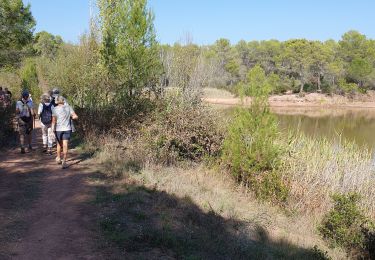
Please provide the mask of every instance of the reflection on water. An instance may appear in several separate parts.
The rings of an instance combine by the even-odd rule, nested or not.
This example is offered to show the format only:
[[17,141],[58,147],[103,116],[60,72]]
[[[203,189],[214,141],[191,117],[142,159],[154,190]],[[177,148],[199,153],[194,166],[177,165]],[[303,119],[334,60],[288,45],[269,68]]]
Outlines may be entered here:
[[282,130],[294,130],[299,129],[306,134],[313,137],[318,137],[323,136],[332,139],[338,140],[340,135],[342,139],[353,141],[363,147],[367,147],[374,151],[375,151],[375,109],[361,110],[353,110],[343,109],[339,110],[325,109],[284,109],[275,109],[274,111],[277,115]]

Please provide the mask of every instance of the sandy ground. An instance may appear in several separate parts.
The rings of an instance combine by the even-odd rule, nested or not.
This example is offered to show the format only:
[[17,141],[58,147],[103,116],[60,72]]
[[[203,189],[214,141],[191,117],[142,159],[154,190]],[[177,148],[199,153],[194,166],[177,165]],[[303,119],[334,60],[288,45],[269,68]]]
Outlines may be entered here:
[[[373,91],[369,91],[369,93],[365,95],[358,95],[351,99],[343,96],[338,95],[328,96],[324,94],[314,93],[305,94],[305,95],[301,97],[297,94],[281,95],[274,95],[269,98],[269,102],[271,107],[317,107],[326,108],[330,107],[335,108],[375,108],[375,94]],[[241,104],[241,99],[237,98],[232,95],[225,95],[225,97],[217,97],[219,96],[211,97],[209,94],[204,96],[203,101],[213,104],[224,105],[232,106]],[[246,105],[250,105],[251,101],[251,98],[245,98],[242,102]]]
[[[68,160],[69,167],[63,171],[54,161],[55,156],[48,156],[36,150],[21,156],[18,148],[0,153],[0,232],[6,229],[5,224],[11,225],[14,218],[16,227],[18,223],[24,223],[24,228],[18,231],[18,239],[9,239],[5,242],[0,240],[0,259],[11,259],[104,259],[96,250],[97,234],[92,216],[93,210],[88,202],[92,200],[94,188],[88,185],[87,178],[90,173],[88,164],[83,157],[73,152]],[[31,200],[31,205],[25,205],[18,208],[14,206],[18,200],[12,195],[23,194],[27,197],[27,193],[23,193],[21,182],[33,175],[38,175],[38,195],[35,200]],[[41,147],[40,129],[39,126],[35,133],[37,137],[34,143],[34,147]]]

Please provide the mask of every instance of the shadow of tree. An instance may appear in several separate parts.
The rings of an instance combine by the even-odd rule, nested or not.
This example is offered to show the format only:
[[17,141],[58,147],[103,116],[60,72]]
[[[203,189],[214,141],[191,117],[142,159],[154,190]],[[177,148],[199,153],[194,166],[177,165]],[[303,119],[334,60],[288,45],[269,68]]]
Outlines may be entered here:
[[140,259],[325,259],[325,254],[316,249],[305,249],[291,244],[286,241],[275,241],[270,238],[266,230],[258,224],[245,222],[234,219],[226,219],[212,211],[205,212],[196,205],[189,197],[179,198],[166,192],[135,185],[128,184],[121,193],[113,193],[111,185],[98,187],[96,199],[100,213],[99,223],[105,238],[118,248],[129,258]]
[[8,243],[14,242],[20,239],[22,235],[27,231],[28,224],[22,218],[23,214],[31,207],[33,202],[39,197],[40,191],[39,187],[41,179],[43,175],[39,170],[31,171],[24,175],[21,171],[17,173],[10,173],[0,170],[0,259],[12,259],[8,254]]

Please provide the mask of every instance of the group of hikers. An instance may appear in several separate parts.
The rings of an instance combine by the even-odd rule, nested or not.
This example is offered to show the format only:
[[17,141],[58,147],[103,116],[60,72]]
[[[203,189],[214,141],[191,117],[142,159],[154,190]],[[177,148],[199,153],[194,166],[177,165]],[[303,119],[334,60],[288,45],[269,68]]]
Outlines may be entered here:
[[9,88],[4,88],[4,90],[3,91],[3,87],[0,86],[0,107],[8,107],[11,105],[12,93],[7,89]]
[[42,132],[43,148],[43,152],[52,155],[54,143],[56,143],[56,162],[61,165],[63,169],[67,168],[67,163],[68,143],[71,137],[72,130],[74,130],[74,126],[72,120],[76,120],[78,117],[66,100],[60,93],[59,89],[55,88],[47,93],[46,93],[41,96],[41,100],[36,114],[34,110],[34,105],[29,92],[25,89],[22,93],[21,98],[16,104],[16,114],[19,130],[21,150],[21,154],[25,154],[25,148],[29,151],[33,151],[32,142],[32,132],[35,127],[35,118],[39,118]]

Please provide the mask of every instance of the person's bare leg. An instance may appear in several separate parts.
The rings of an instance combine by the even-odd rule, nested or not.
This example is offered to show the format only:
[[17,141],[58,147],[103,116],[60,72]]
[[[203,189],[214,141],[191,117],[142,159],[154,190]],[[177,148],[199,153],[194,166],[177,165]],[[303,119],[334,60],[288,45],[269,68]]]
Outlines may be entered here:
[[25,135],[24,134],[20,134],[19,138],[20,136],[20,142],[21,148],[24,148],[25,144]]
[[20,134],[19,136],[20,140],[21,152],[23,155],[25,152],[25,134]]
[[62,141],[63,149],[63,154],[62,167],[63,169],[67,168],[66,160],[67,160],[68,144],[68,140],[64,140]]
[[56,160],[59,164],[61,161],[61,146],[60,142],[57,141],[57,155]]
[[63,160],[65,161],[67,160],[68,146],[68,140],[64,140],[62,141],[63,143]]
[[27,135],[27,140],[28,146],[31,150],[32,144],[32,131]]

